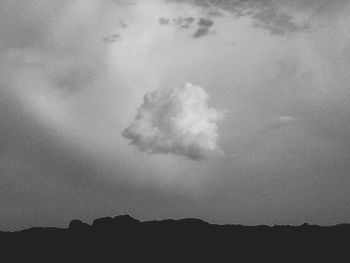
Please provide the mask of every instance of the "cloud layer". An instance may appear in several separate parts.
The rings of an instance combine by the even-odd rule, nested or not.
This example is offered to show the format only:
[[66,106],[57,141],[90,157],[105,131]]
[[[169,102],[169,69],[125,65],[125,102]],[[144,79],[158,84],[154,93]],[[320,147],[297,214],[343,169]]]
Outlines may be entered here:
[[[173,18],[173,19],[161,17],[158,21],[161,26],[165,26],[174,25],[182,29],[187,29],[191,28],[191,27],[197,19],[193,17],[187,17],[179,16],[181,17]],[[210,32],[210,28],[214,25],[214,21],[209,18],[202,17],[198,19],[197,24],[197,30],[193,33],[193,38],[199,38],[208,35]]]
[[[221,14],[221,11],[227,11],[237,18],[242,17],[249,17],[252,19],[254,27],[264,29],[275,35],[284,35],[290,33],[302,32],[308,29],[308,25],[295,20],[294,16],[286,11],[286,1],[272,0],[266,0],[262,1],[258,0],[216,0],[212,1],[192,0],[169,0],[167,1],[181,3],[188,3],[199,6],[208,11],[208,15],[217,16]],[[290,1],[296,6],[302,6],[304,1]],[[204,32],[205,28],[203,27],[198,30]],[[315,3],[309,0],[313,4]]]
[[176,86],[172,88],[161,89],[150,92],[145,95],[143,103],[139,109],[135,119],[131,126],[124,130],[123,136],[131,141],[131,144],[136,146],[142,151],[152,153],[171,153],[177,155],[182,155],[192,159],[203,159],[208,152],[219,150],[217,143],[218,135],[218,131],[217,122],[223,118],[223,114],[213,108],[210,108],[207,103],[209,96],[203,88],[188,83],[183,86]]

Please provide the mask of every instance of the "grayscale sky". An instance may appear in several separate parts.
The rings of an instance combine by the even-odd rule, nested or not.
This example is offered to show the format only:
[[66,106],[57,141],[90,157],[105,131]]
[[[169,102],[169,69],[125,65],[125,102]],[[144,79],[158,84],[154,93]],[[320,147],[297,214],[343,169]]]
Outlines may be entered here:
[[0,230],[12,230],[35,226],[66,226],[73,217],[89,222],[97,217],[129,214],[141,220],[195,217],[215,223],[262,224],[300,224],[306,222],[327,225],[350,221],[350,2],[346,0],[76,0],[0,0]]

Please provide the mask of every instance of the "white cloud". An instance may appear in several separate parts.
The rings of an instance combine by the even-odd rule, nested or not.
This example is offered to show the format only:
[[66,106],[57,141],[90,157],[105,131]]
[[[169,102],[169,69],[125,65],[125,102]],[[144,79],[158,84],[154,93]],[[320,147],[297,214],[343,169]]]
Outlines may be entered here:
[[152,153],[171,153],[177,155],[183,155],[192,159],[203,159],[207,153],[217,150],[220,150],[217,144],[218,134],[217,122],[223,118],[223,114],[215,109],[208,106],[208,102],[209,96],[203,88],[189,83],[182,86],[176,86],[171,88],[161,89],[149,92],[145,95],[143,103],[139,109],[135,119],[131,126],[124,130],[123,136],[130,140],[132,145],[136,146],[142,151]]

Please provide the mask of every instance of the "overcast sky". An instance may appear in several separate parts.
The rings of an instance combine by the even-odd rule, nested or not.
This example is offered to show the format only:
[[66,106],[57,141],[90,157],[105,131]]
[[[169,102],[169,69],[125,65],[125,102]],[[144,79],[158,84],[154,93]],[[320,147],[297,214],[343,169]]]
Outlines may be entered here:
[[36,226],[67,226],[71,219],[78,218],[90,223],[94,218],[128,213],[141,220],[196,217],[215,223],[262,224],[299,224],[303,223],[332,224],[350,221],[350,30],[350,2],[346,0],[129,0],[0,0],[0,230],[10,230]]

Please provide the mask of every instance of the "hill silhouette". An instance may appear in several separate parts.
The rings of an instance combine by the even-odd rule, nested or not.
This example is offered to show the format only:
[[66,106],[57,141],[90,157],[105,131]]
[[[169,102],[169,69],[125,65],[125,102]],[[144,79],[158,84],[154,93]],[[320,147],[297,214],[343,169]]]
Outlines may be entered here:
[[119,262],[152,262],[156,261],[169,262],[175,261],[180,262],[197,262],[203,259],[207,262],[224,262],[220,258],[229,258],[228,262],[256,262],[265,259],[278,262],[294,261],[301,262],[308,259],[312,262],[319,259],[336,262],[336,258],[347,254],[347,244],[350,237],[350,225],[344,224],[329,227],[305,224],[298,226],[267,226],[217,225],[193,218],[177,220],[147,221],[142,222],[127,215],[99,218],[90,225],[76,219],[71,221],[68,228],[32,228],[16,232],[0,232],[0,252],[13,260],[5,262],[25,262],[33,259],[44,262],[50,262],[58,260],[62,262]]

